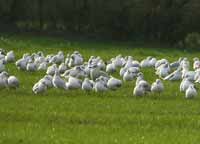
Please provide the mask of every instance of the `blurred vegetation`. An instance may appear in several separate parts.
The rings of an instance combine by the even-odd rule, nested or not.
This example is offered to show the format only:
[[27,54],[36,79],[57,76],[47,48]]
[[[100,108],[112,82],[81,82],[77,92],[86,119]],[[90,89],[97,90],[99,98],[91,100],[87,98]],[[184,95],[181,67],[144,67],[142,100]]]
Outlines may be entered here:
[[198,33],[191,33],[187,35],[187,38],[186,36],[184,43],[185,41],[185,46],[191,48],[196,49],[200,49],[200,34]]
[[176,43],[182,40],[184,40],[187,35],[194,32],[200,32],[200,1],[198,0],[124,0],[56,0],[0,0],[0,30],[11,30],[15,28],[24,31],[53,31],[78,33],[99,35],[111,37],[115,39],[126,39],[131,38],[135,39],[163,41],[165,42]]

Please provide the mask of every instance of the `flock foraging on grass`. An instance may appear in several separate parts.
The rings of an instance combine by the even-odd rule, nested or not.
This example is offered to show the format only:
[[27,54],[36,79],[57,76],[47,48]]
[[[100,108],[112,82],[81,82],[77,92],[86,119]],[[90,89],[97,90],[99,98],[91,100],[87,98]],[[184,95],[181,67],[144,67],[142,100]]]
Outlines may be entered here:
[[[91,56],[87,62],[82,55],[77,50],[70,54],[65,55],[63,51],[60,51],[56,54],[44,55],[44,53],[40,51],[36,53],[28,54],[30,53],[25,53],[21,58],[16,61],[15,55],[13,51],[6,52],[4,49],[0,49],[0,88],[18,88],[20,83],[16,76],[10,75],[6,72],[6,64],[15,62],[16,67],[20,70],[31,72],[44,71],[47,73],[41,79],[36,82],[32,88],[32,90],[35,94],[39,94],[44,92],[51,88],[61,89],[64,90],[81,89],[88,92],[93,91],[101,93],[110,90],[116,90],[122,87],[123,83],[130,81],[136,80],[135,85],[133,88],[133,96],[144,96],[149,94],[147,93],[157,93],[160,95],[165,89],[164,85],[162,81],[181,81],[180,86],[180,92],[185,92],[185,98],[193,98],[197,96],[197,91],[195,87],[195,83],[200,83],[200,61],[197,57],[193,59],[193,70],[190,70],[190,61],[186,57],[180,58],[176,61],[171,63],[166,59],[156,59],[155,57],[149,56],[140,62],[131,56],[125,56],[119,55],[113,58],[108,61],[104,61],[100,56]],[[159,77],[151,84],[145,80],[145,75],[141,72],[141,68],[150,68],[155,70],[155,74]],[[120,69],[119,74],[119,78],[112,76],[118,71],[116,70]]]

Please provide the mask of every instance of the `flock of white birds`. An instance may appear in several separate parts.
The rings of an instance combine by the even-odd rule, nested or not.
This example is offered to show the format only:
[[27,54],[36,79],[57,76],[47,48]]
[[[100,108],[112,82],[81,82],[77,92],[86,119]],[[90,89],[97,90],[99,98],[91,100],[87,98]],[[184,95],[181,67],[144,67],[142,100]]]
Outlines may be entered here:
[[[110,90],[115,90],[122,86],[122,83],[128,81],[136,80],[135,88],[133,90],[133,96],[143,96],[149,93],[162,93],[164,90],[164,86],[162,80],[175,81],[181,81],[180,88],[180,92],[185,92],[185,98],[193,98],[197,96],[197,91],[195,87],[195,83],[200,83],[200,61],[198,58],[194,58],[193,69],[191,72],[190,67],[190,61],[186,58],[180,58],[176,61],[171,63],[166,59],[162,59],[158,60],[154,57],[150,56],[140,62],[136,60],[131,56],[124,57],[121,55],[119,55],[106,62],[99,56],[91,56],[87,62],[86,62],[81,54],[77,51],[75,51],[71,54],[69,54],[65,57],[64,53],[60,51],[56,54],[47,55],[45,56],[43,52],[39,52],[31,54],[27,53],[23,55],[23,57],[15,61],[15,55],[13,51],[6,52],[6,51],[0,48],[0,88],[19,88],[19,80],[15,76],[7,74],[5,64],[15,62],[16,66],[19,70],[23,70],[31,72],[40,71],[46,71],[46,75],[42,78],[33,86],[32,91],[36,94],[42,93],[46,91],[50,88],[55,88],[67,90],[74,89],[81,89],[85,91],[89,91],[104,92]],[[151,68],[155,69],[155,73],[159,78],[153,84],[149,84],[144,78],[143,73],[139,70],[142,68]],[[120,67],[119,75],[123,80],[118,79],[112,76]]]

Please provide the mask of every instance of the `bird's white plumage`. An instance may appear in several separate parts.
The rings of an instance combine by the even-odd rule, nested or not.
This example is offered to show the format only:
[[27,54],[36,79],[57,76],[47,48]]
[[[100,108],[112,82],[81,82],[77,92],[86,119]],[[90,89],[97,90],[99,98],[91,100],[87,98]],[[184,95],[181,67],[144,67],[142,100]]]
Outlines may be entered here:
[[193,98],[197,96],[197,92],[195,88],[194,89],[194,85],[190,85],[186,91],[185,93],[185,97],[188,99]]

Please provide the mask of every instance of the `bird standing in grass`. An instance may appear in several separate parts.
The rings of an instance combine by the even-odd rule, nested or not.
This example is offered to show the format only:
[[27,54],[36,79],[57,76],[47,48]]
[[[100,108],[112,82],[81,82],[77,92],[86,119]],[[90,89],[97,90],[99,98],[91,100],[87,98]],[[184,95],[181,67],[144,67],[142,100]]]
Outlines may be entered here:
[[94,90],[97,92],[104,92],[108,90],[106,83],[101,79],[99,78],[97,79],[96,79],[94,87]]
[[144,80],[144,76],[142,72],[140,72],[137,74],[136,85],[138,85],[141,80]]
[[8,81],[7,81],[9,76],[7,72],[4,71],[0,73],[0,88],[4,88],[7,87],[8,83]]
[[186,79],[183,79],[180,85],[180,92],[184,92],[188,89],[191,84],[193,84],[188,78],[184,78]]
[[122,86],[122,81],[116,78],[112,77],[108,80],[107,84],[108,88],[112,90],[116,90],[118,88]]
[[107,65],[106,68],[106,72],[109,73],[114,73],[116,70],[116,68],[114,64],[112,63],[111,63]]
[[68,78],[68,82],[66,82],[66,85],[67,89],[78,89],[82,87],[82,81],[79,79],[75,77],[69,76]]
[[39,81],[45,83],[48,89],[49,88],[53,87],[52,81],[53,77],[50,75],[46,75]]
[[143,86],[141,85],[136,85],[136,86],[133,91],[133,95],[136,96],[144,96],[145,94],[145,90]]
[[126,81],[132,81],[136,76],[136,74],[131,72],[132,71],[128,70],[124,73],[123,78],[123,80]]
[[34,62],[31,60],[29,60],[27,64],[26,69],[28,71],[33,72],[37,70],[37,66],[36,66],[35,62]]
[[185,98],[189,99],[193,98],[197,96],[197,92],[196,89],[195,89],[193,84],[192,83],[186,91],[185,94]]
[[67,67],[65,63],[61,63],[58,68],[60,73],[63,74],[67,69]]
[[85,78],[82,84],[82,90],[87,91],[89,91],[93,90],[93,83],[90,79],[89,81],[89,78]]
[[6,62],[14,62],[15,60],[15,56],[13,51],[9,51],[6,55],[5,58]]
[[64,80],[62,78],[61,80],[60,74],[58,70],[57,69],[53,77],[52,82],[54,87],[57,88],[63,89],[67,90],[67,88]]
[[14,76],[9,76],[8,79],[8,87],[13,88],[18,88],[19,86],[19,80]]
[[58,70],[57,65],[55,64],[52,65],[47,68],[46,74],[48,75],[52,75],[53,76],[54,75],[56,70]]
[[196,57],[192,60],[194,61],[193,65],[193,69],[196,70],[200,68],[200,62],[199,58]]
[[159,79],[157,79],[156,82],[153,83],[151,87],[151,92],[155,93],[159,93],[159,94],[164,91],[164,86],[161,80]]

